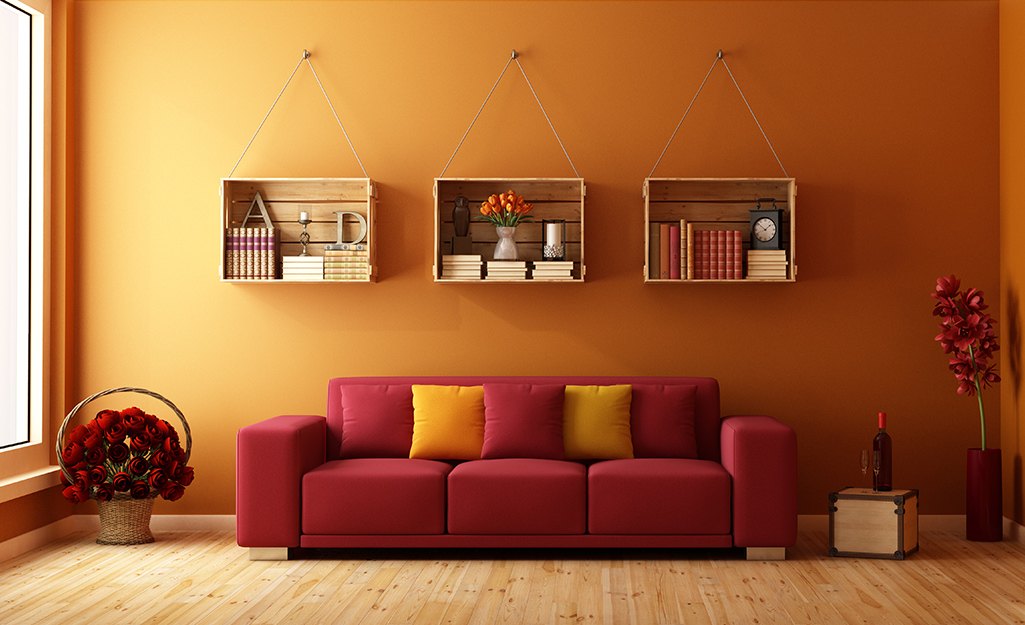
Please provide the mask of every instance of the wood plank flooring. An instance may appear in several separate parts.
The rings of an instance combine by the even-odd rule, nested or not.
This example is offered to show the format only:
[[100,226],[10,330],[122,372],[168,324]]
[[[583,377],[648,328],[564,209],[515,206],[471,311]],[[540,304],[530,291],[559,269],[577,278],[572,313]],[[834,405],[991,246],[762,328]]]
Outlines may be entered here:
[[825,533],[804,532],[784,562],[746,562],[740,550],[544,550],[306,551],[302,558],[284,562],[250,562],[247,551],[236,546],[232,532],[156,532],[157,543],[129,548],[94,545],[95,534],[77,534],[0,565],[0,624],[13,625],[99,623],[103,625],[252,623],[257,624],[435,625],[576,624],[628,625],[793,624],[1025,624],[1025,546],[1013,542],[973,543],[951,533],[923,533],[919,552],[902,561],[826,557],[827,539]]

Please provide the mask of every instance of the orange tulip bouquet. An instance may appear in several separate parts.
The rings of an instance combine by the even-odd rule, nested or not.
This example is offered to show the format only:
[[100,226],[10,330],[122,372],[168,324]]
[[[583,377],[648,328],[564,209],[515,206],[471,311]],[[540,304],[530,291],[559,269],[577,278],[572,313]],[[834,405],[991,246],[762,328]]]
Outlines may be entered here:
[[489,221],[497,227],[515,227],[522,222],[533,222],[532,218],[526,216],[533,208],[532,204],[526,202],[524,198],[510,189],[508,192],[490,196],[486,201],[481,204],[479,220]]

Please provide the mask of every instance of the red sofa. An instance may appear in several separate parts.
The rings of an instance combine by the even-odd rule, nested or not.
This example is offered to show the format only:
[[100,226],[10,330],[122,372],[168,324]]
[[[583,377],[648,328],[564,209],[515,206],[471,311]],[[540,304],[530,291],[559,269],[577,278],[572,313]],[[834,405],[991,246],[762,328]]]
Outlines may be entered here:
[[[750,559],[781,559],[796,540],[796,434],[788,425],[768,416],[720,416],[719,384],[712,378],[565,376],[511,377],[496,376],[422,377],[335,378],[329,382],[327,416],[282,415],[241,428],[237,438],[237,542],[255,559],[288,559],[289,548],[532,547],[745,547]],[[510,423],[491,419],[504,409],[522,410],[515,418],[533,419],[542,411],[498,392],[503,389],[561,390],[566,386],[593,388],[630,384],[630,430],[633,458],[568,460],[562,458],[561,427],[532,426],[529,439],[502,449],[496,436]],[[483,388],[488,394],[482,459],[409,458],[414,432],[413,385]]]

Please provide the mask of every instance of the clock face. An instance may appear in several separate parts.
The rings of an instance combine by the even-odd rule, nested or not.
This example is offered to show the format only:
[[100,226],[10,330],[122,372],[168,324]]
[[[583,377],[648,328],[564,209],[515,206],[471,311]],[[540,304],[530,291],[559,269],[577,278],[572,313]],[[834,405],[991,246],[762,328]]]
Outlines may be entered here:
[[752,232],[756,239],[763,242],[771,241],[776,236],[777,230],[776,224],[771,218],[763,217],[755,221]]

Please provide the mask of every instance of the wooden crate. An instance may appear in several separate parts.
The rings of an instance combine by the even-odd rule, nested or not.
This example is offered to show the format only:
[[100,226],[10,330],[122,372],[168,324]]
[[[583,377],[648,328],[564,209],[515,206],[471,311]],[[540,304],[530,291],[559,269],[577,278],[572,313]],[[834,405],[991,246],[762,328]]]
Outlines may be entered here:
[[[293,280],[249,280],[225,278],[225,240],[223,234],[226,228],[240,226],[257,191],[261,194],[273,225],[277,230],[280,243],[277,275],[281,276],[280,263],[281,256],[296,256],[303,250],[298,238],[304,229],[298,221],[301,211],[309,212],[312,223],[307,226],[310,242],[306,250],[313,256],[324,256],[324,246],[337,242],[337,218],[334,211],[346,211],[362,215],[367,222],[368,279],[358,281],[344,281],[328,280],[316,283],[377,282],[376,247],[376,186],[370,178],[226,178],[221,181],[222,215],[221,259],[220,274],[221,281],[237,283],[287,283]],[[353,240],[358,235],[358,225],[347,221],[345,227],[346,240]],[[250,217],[250,226],[263,227],[262,220]]]
[[[582,282],[585,274],[584,251],[584,200],[587,190],[582,178],[527,178],[491,179],[437,178],[434,185],[435,210],[434,275],[435,282],[484,282],[480,280],[447,278],[442,275],[442,256],[449,254],[454,230],[452,219],[455,197],[462,195],[470,200],[471,223],[469,233],[473,241],[472,253],[481,255],[483,263],[493,259],[493,250],[498,238],[494,226],[486,221],[478,220],[480,205],[491,195],[513,190],[535,206],[530,214],[536,221],[532,223],[522,223],[518,226],[515,238],[520,260],[540,261],[542,252],[542,219],[565,219],[566,259],[574,262],[573,282]],[[489,280],[486,282],[523,282],[523,280]]]
[[847,488],[829,495],[830,506],[829,525],[829,556],[881,558],[901,560],[918,549],[918,513],[919,499],[917,490],[874,491],[866,488]]
[[[644,233],[645,238],[644,275],[645,282],[670,283],[687,282],[715,283],[794,282],[797,274],[796,252],[796,184],[793,178],[647,178],[644,183],[645,214]],[[750,245],[750,209],[755,208],[758,198],[775,198],[776,207],[783,210],[783,244],[787,254],[787,277],[783,279],[744,278],[740,280],[687,280],[685,270],[680,280],[652,278],[648,260],[652,245],[650,232],[652,224],[667,223],[679,225],[681,220],[701,224],[704,229],[733,229],[742,231],[744,248],[744,264],[746,272],[746,253]],[[772,208],[772,203],[762,202],[762,208]]]

